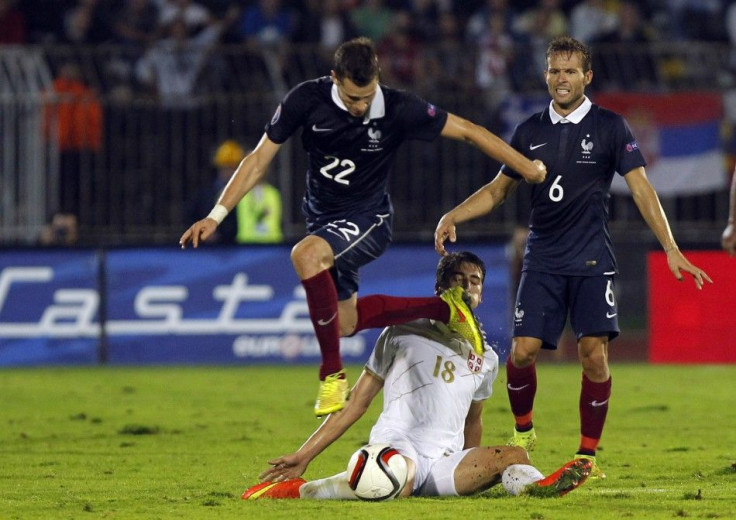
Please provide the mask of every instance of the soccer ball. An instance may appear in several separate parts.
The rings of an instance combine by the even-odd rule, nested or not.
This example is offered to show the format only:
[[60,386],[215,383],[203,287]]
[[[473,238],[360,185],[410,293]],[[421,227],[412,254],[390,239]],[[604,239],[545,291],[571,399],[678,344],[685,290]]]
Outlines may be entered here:
[[359,499],[370,501],[380,501],[394,498],[402,491],[407,479],[407,467],[405,459],[398,451],[386,444],[369,444],[360,448],[351,456],[347,468],[347,473],[350,487]]

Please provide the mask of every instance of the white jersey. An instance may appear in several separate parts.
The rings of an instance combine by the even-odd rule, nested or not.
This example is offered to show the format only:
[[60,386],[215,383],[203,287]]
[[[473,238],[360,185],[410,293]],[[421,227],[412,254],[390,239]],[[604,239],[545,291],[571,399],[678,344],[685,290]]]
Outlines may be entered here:
[[375,443],[396,436],[408,439],[419,455],[433,459],[462,450],[464,445],[464,426],[471,402],[488,399],[492,392],[492,385],[498,373],[498,357],[488,346],[483,357],[477,355],[470,344],[462,336],[450,331],[443,323],[423,318],[407,324],[388,327],[382,332],[365,368],[384,381],[383,410],[371,431],[370,440]]

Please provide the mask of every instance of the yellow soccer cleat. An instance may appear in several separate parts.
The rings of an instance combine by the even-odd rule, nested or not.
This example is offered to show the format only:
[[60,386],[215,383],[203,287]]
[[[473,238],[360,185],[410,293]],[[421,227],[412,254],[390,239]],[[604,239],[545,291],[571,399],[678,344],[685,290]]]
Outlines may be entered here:
[[456,286],[444,291],[439,297],[447,303],[450,308],[450,318],[447,325],[449,329],[460,334],[470,342],[475,352],[479,355],[483,355],[484,351],[484,342],[482,333],[479,325],[471,308],[469,298],[464,289],[460,286]]
[[525,451],[529,452],[533,450],[536,444],[537,437],[534,428],[532,428],[529,430],[524,432],[520,432],[514,429],[514,433],[507,443],[507,446],[515,446],[523,448]]
[[328,375],[325,380],[320,382],[319,390],[314,410],[317,418],[342,410],[349,395],[348,384],[344,369],[336,373]]
[[606,479],[606,474],[602,470],[598,464],[595,456],[586,455],[582,454],[576,454],[574,459],[587,459],[591,461],[592,465],[589,478],[592,479]]

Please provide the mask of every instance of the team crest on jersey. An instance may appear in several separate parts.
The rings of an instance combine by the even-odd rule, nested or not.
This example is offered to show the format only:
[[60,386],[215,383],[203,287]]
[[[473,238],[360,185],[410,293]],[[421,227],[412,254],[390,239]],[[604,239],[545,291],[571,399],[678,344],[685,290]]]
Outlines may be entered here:
[[468,368],[471,373],[477,373],[481,371],[483,364],[483,356],[477,355],[474,351],[470,351],[468,356],[467,363]]
[[368,152],[380,152],[383,148],[380,143],[382,136],[382,132],[376,127],[375,123],[367,129],[367,133],[369,140],[368,144],[366,148],[361,148],[361,151]]
[[594,145],[592,141],[588,141],[587,138],[588,136],[581,141],[581,145],[582,151],[583,156],[590,156],[591,152],[594,147]]
[[271,120],[271,125],[275,125],[278,121],[280,117],[281,113],[281,104],[279,104]]
[[580,143],[581,149],[581,157],[575,162],[578,164],[596,164],[596,160],[592,158],[592,151],[594,147],[594,143],[590,139],[590,134],[586,134],[586,136],[582,139]]
[[367,132],[370,139],[372,143],[380,141],[382,135],[380,130],[373,128],[369,128]]
[[524,315],[524,311],[519,307],[521,306],[517,306],[514,312],[514,320],[515,324],[519,324],[522,322]]

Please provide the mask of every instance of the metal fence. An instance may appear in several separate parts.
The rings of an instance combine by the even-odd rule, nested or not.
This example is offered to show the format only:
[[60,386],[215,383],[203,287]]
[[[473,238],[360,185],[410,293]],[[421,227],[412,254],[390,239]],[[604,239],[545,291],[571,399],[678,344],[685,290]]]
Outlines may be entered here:
[[0,48],[0,241],[11,239],[23,239],[28,232],[35,233],[45,220],[48,203],[46,193],[56,189],[53,177],[46,174],[57,169],[58,151],[53,141],[44,140],[40,131],[43,119],[43,106],[39,95],[51,81],[51,75],[44,54],[40,49]]
[[[147,84],[140,65],[144,50],[115,47],[0,48],[0,244],[35,244],[45,221],[59,208],[60,177],[64,156],[53,131],[54,115],[65,99],[50,94],[51,83],[63,63],[77,63],[87,84],[96,91],[103,115],[103,135],[100,147],[85,154],[75,164],[80,179],[79,210],[82,243],[96,245],[135,244],[173,244],[194,217],[190,210],[192,200],[212,183],[215,173],[210,163],[215,147],[230,137],[254,146],[286,89],[305,79],[329,73],[329,53],[317,48],[299,47],[287,51],[233,46],[199,49],[198,64],[186,95],[162,90],[160,75]],[[395,232],[397,239],[428,239],[443,213],[492,178],[499,166],[468,146],[443,139],[436,143],[409,143],[399,154],[390,188],[396,209]],[[729,48],[720,45],[687,43],[630,48],[609,47],[596,50],[596,63],[610,79],[610,88],[674,90],[681,88],[721,89],[728,85]],[[472,68],[476,56],[463,47],[451,49],[425,49],[428,74],[409,87],[444,108],[500,132],[496,111],[498,99],[474,84]],[[694,244],[716,243],[727,213],[728,194],[724,180],[724,189],[703,195],[663,199],[663,204],[679,238]],[[297,139],[292,139],[279,155],[268,175],[283,193],[285,237],[291,242],[303,234],[303,224],[299,209],[304,187],[305,158]],[[523,195],[514,197],[491,216],[466,225],[464,236],[508,236],[516,225],[524,222],[528,209]],[[629,197],[613,195],[611,203],[612,226],[622,228],[629,235],[650,236]],[[511,90],[529,94],[543,90],[540,73],[532,66],[515,68],[521,71],[511,84]],[[468,65],[469,77],[443,77],[443,67],[431,67],[431,62],[449,54]],[[516,49],[518,63],[534,64],[532,49]],[[620,85],[613,81],[632,76],[647,79]]]

